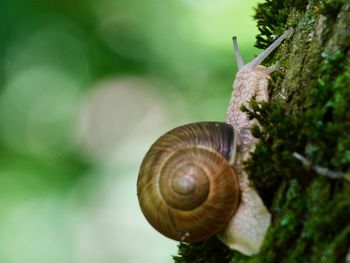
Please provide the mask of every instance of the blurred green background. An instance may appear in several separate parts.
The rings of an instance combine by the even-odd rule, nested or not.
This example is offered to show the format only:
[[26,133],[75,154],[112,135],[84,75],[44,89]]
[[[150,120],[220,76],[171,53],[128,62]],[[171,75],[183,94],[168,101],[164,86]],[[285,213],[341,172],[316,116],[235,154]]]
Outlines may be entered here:
[[177,125],[195,121],[212,120],[223,120],[236,70],[231,41],[232,34],[236,34],[246,62],[259,52],[253,47],[257,30],[252,17],[257,1],[211,0],[137,0],[125,1],[117,0],[35,1],[3,0],[0,9],[0,155],[0,263],[47,263],[172,262],[171,255],[176,253],[176,243],[158,234],[146,221],[139,209],[136,194],[136,183],[138,167],[146,150],[158,136]]

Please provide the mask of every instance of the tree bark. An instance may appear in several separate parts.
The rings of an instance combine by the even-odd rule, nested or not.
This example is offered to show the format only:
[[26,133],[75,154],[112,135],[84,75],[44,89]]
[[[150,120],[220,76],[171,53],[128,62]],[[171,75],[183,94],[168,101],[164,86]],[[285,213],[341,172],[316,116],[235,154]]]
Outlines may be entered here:
[[[266,236],[260,253],[250,258],[228,249],[214,237],[204,242],[192,245],[179,244],[179,255],[174,257],[176,263],[216,262],[350,262],[350,164],[350,0],[327,0],[291,1],[268,0],[264,3],[258,5],[255,16],[261,34],[257,36],[257,47],[265,48],[274,40],[273,36],[279,35],[291,26],[295,29],[293,36],[282,44],[278,51],[269,57],[265,65],[278,63],[282,69],[273,73],[269,88],[271,97],[270,103],[259,104],[252,102],[253,111],[248,112],[251,118],[258,118],[262,128],[254,127],[254,135],[261,139],[250,160],[245,165],[253,185],[259,192],[272,215],[272,223]],[[298,160],[295,153],[301,154],[306,159]]]

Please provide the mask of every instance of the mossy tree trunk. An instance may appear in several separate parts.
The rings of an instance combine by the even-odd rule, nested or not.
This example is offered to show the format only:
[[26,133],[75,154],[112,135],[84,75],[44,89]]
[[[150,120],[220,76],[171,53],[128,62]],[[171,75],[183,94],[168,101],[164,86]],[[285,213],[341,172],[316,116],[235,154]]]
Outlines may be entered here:
[[[273,73],[270,85],[271,103],[258,105],[252,103],[254,111],[248,114],[260,121],[264,130],[254,129],[255,135],[261,139],[251,159],[246,165],[252,183],[261,195],[272,214],[272,224],[267,234],[260,253],[252,257],[247,257],[226,248],[215,237],[203,243],[193,245],[179,244],[179,255],[174,257],[176,263],[222,262],[350,262],[350,182],[346,177],[335,179],[328,177],[333,172],[350,173],[350,0],[297,1],[268,0],[264,3],[258,5],[255,16],[261,33],[257,38],[257,47],[266,48],[273,40],[272,36],[279,35],[290,27],[294,27],[295,31],[292,37],[283,43],[279,49],[263,64],[268,65],[278,62],[282,69]],[[304,156],[312,165],[307,166],[292,156],[296,152]],[[320,173],[309,167],[313,165],[329,169]]]

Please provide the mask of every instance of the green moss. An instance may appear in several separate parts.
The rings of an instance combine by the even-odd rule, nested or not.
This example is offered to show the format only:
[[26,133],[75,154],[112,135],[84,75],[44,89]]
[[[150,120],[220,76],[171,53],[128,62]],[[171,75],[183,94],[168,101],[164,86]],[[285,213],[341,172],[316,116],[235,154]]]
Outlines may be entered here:
[[[285,69],[274,73],[270,85],[271,103],[251,103],[251,110],[243,109],[252,118],[258,119],[262,128],[255,126],[252,132],[260,141],[250,159],[245,165],[252,184],[262,197],[272,214],[272,223],[265,238],[261,252],[254,257],[246,257],[236,252],[225,252],[225,261],[219,261],[221,250],[215,251],[216,244],[206,243],[193,246],[188,245],[180,247],[181,257],[175,262],[228,262],[227,257],[231,257],[231,262],[343,262],[350,245],[350,186],[347,180],[335,180],[325,177],[306,167],[293,157],[293,152],[300,153],[313,163],[335,171],[350,173],[350,56],[350,37],[346,28],[350,26],[350,2],[334,0],[312,1],[285,1],[269,0],[257,7],[256,14],[260,34],[257,38],[257,46],[264,48],[273,41],[271,35],[280,35],[287,27],[294,26],[295,32],[290,40],[286,41],[270,59],[268,63],[279,62]],[[215,253],[218,261],[214,261]]]
[[301,12],[305,10],[308,1],[299,0],[281,1],[268,0],[263,3],[259,4],[255,11],[255,15],[254,17],[257,21],[257,25],[259,29],[260,33],[257,37],[257,42],[256,47],[264,49],[268,46],[274,41],[273,36],[282,34],[284,30],[296,24],[299,11]]
[[229,249],[224,245],[215,237],[206,240],[206,241],[190,245],[185,243],[180,243],[178,247],[179,251],[178,256],[173,257],[175,263],[225,263],[230,261],[234,252]]
[[325,15],[333,16],[333,17],[337,15],[339,13],[340,9],[345,2],[345,0],[325,0],[321,2],[320,8],[320,12]]
[[[334,16],[342,7],[339,1],[333,1],[335,11],[329,10],[326,18],[318,18],[319,12],[315,5],[310,7],[303,20],[299,21],[301,27],[294,37],[302,50],[295,50],[294,63],[303,63],[303,70],[294,67],[287,75],[287,83],[277,79],[272,88],[277,94],[283,89],[288,89],[283,101],[276,99],[269,104],[258,105],[252,103],[252,112],[249,113],[252,118],[257,118],[263,126],[263,131],[254,132],[261,140],[247,166],[253,184],[259,191],[266,202],[272,201],[271,209],[274,221],[263,246],[268,249],[267,253],[274,256],[276,262],[297,262],[301,257],[307,262],[342,262],[349,245],[350,192],[344,181],[334,181],[320,176],[296,163],[291,156],[294,151],[304,154],[313,162],[337,171],[348,171],[350,167],[349,157],[350,141],[350,114],[346,105],[349,105],[350,59],[345,55],[350,46],[347,38],[338,38],[338,50],[332,51],[327,44],[332,42],[336,35],[345,32],[336,32],[332,36],[326,27],[332,25],[337,26]],[[306,42],[302,36],[310,33],[310,24],[306,20],[317,22],[324,21],[323,38]],[[278,198],[281,194],[281,189],[285,189],[285,198]],[[265,254],[259,255],[259,262],[264,262]],[[349,15],[349,11],[345,11],[342,16]],[[329,0],[326,4],[332,4]],[[286,182],[290,182],[286,188]]]

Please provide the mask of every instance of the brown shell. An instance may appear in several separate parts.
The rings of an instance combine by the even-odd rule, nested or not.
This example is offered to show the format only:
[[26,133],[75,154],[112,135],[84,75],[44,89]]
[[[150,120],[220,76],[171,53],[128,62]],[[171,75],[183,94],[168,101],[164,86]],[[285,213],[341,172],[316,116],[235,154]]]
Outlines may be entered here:
[[191,243],[201,241],[217,233],[224,228],[235,212],[238,206],[240,196],[238,178],[228,161],[234,159],[236,134],[232,126],[224,123],[216,122],[203,122],[185,125],[174,129],[160,137],[151,147],[144,158],[141,165],[137,185],[138,198],[142,210],[146,218],[153,227],[166,236],[172,239]]

